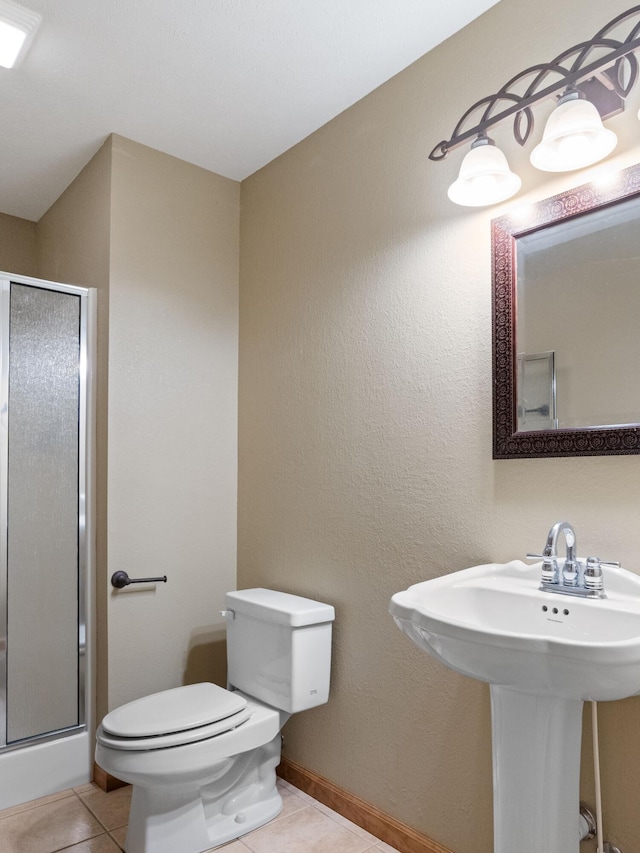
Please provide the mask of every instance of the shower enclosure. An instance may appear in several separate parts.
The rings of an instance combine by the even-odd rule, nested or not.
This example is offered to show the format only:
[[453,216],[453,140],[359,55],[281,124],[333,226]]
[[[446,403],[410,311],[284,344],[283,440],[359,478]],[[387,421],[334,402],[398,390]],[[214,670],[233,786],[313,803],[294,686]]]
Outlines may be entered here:
[[91,601],[91,435],[93,430],[91,368],[95,320],[94,293],[87,289],[0,273],[0,809],[89,781],[92,756],[92,734],[88,728],[92,692],[89,648]]

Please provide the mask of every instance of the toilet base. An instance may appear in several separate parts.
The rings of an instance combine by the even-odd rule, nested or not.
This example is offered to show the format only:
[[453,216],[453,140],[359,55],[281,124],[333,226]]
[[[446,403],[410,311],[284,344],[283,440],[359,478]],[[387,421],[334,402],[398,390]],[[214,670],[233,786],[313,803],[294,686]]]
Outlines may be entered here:
[[200,788],[191,785],[147,787],[134,784],[128,830],[125,842],[125,853],[200,853],[239,837],[267,823],[279,814],[282,808],[282,799],[277,789],[275,769],[280,762],[280,733],[266,745],[242,754],[214,781]]

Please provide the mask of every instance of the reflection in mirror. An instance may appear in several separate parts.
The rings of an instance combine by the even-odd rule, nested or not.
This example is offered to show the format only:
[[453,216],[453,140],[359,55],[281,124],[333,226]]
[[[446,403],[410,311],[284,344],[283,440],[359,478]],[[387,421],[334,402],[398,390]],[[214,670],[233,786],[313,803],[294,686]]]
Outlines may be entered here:
[[556,394],[555,353],[551,352],[532,354],[518,353],[517,397],[518,401],[518,431],[526,431],[552,429],[558,429],[558,420],[556,416]]
[[640,453],[640,165],[622,171],[615,182],[605,187],[586,185],[538,203],[527,212],[527,219],[506,216],[492,221],[493,298],[494,458]]
[[[518,371],[517,386],[520,431],[557,428],[563,429],[640,423],[640,371],[631,367],[640,363],[640,199],[632,198],[618,204],[523,235],[517,239],[517,285],[516,344],[519,361],[531,369]],[[550,350],[555,354],[555,372],[544,367],[541,355],[532,360],[531,353]],[[546,422],[539,407],[550,406],[555,383],[557,418],[547,412]]]

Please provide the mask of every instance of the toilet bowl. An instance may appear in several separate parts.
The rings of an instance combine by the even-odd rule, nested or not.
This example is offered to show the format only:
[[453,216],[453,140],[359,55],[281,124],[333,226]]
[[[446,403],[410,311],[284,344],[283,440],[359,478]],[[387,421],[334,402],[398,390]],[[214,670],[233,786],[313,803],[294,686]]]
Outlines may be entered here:
[[97,730],[96,763],[112,775],[134,786],[125,849],[129,853],[199,853],[238,837],[268,822],[280,812],[283,803],[276,787],[275,769],[280,762],[281,728],[292,713],[324,703],[328,700],[333,607],[319,602],[271,590],[255,589],[226,594],[228,690],[209,683],[184,686],[143,697],[108,713]]

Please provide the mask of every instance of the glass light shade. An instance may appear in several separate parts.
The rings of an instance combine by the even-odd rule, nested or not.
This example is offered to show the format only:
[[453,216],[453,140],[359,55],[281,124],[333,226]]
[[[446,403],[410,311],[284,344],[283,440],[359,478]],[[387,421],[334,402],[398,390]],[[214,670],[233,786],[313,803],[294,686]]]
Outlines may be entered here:
[[42,20],[40,15],[10,0],[0,0],[0,67],[9,68],[16,67],[21,62],[29,47]]
[[533,166],[543,171],[556,172],[570,171],[582,168],[597,162],[612,152],[617,143],[617,135],[604,127],[597,108],[589,101],[580,97],[565,101],[561,100],[550,116],[545,127],[542,141],[533,149],[530,159]]
[[513,196],[521,187],[521,179],[510,169],[504,153],[486,138],[482,140],[477,140],[462,162],[458,178],[448,189],[448,196],[452,202],[464,206],[484,206],[494,204]]

